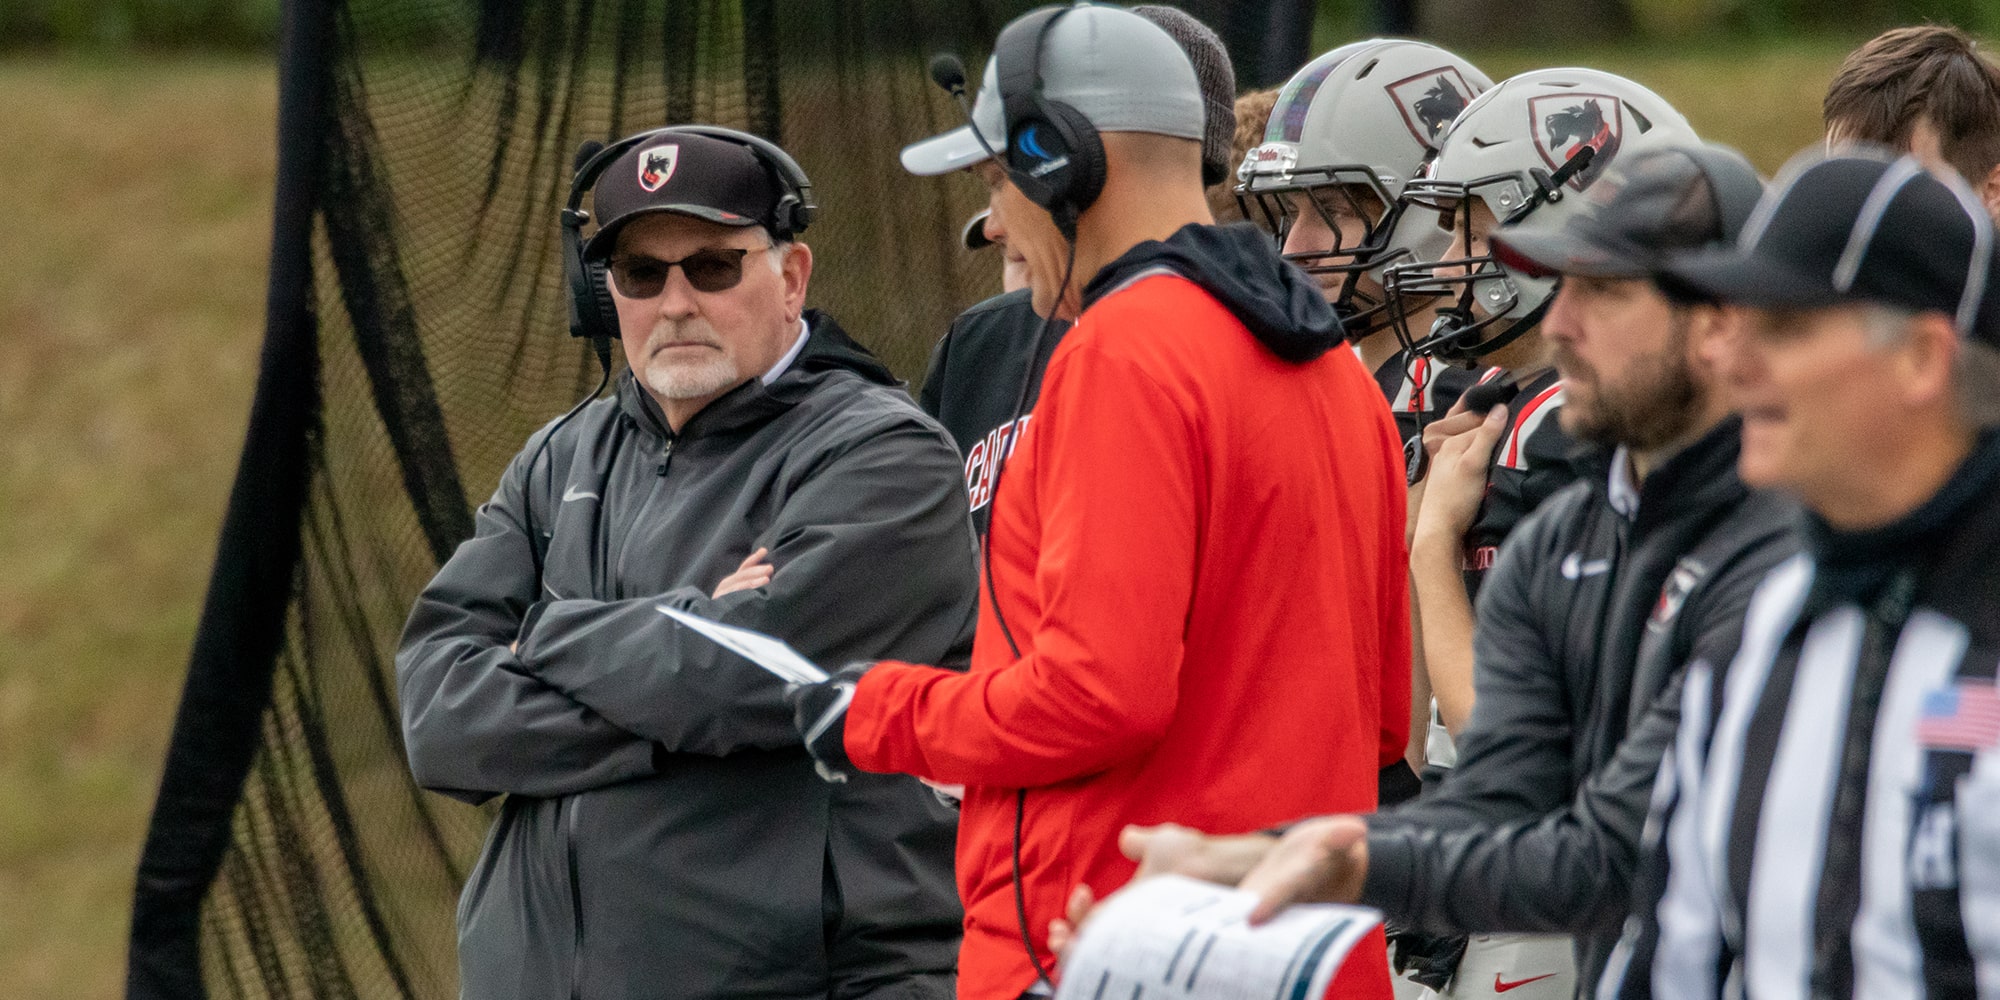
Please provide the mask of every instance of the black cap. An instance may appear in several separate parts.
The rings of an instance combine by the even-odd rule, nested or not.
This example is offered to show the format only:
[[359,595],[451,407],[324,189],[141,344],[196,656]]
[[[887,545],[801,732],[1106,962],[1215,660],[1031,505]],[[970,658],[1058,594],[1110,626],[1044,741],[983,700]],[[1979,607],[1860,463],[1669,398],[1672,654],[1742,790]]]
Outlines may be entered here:
[[979,250],[995,244],[985,235],[984,226],[991,210],[981,210],[969,219],[961,229],[961,240],[966,250]]
[[743,227],[760,225],[775,234],[774,211],[783,191],[778,181],[751,150],[743,145],[692,133],[678,133],[641,144],[619,156],[598,177],[592,190],[593,210],[599,224],[585,248],[586,257],[602,259],[611,253],[618,229],[635,217],[662,212],[682,214],[723,225]]
[[1764,187],[1754,167],[1734,149],[1714,144],[1660,146],[1621,161],[1589,188],[1581,211],[1555,222],[1538,225],[1533,215],[1526,223],[1501,230],[1491,239],[1496,257],[1507,267],[1537,278],[1561,273],[1604,278],[1643,278],[1657,273],[1671,253],[1731,244],[1738,238]]
[[1831,157],[1817,151],[1795,160],[1758,205],[1736,246],[1688,255],[1669,263],[1666,271],[1678,281],[1721,300],[1759,308],[1819,308],[1841,304],[1869,302],[1950,316],[1963,337],[2000,347],[2000,296],[1988,289],[1996,267],[1993,223],[1977,198],[1958,177],[1932,173],[1911,156],[1893,159],[1850,150]]

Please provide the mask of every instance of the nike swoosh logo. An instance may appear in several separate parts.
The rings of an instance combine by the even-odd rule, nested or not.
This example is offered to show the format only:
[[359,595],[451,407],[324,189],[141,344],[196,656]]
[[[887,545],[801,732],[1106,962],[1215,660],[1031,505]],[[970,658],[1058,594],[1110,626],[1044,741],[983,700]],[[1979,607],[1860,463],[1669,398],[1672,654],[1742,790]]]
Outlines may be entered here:
[[1603,574],[1611,567],[1608,559],[1583,560],[1580,553],[1572,552],[1565,557],[1561,564],[1561,572],[1564,577],[1571,580],[1577,580],[1585,577]]
[[1494,991],[1498,993],[1507,992],[1525,985],[1555,976],[1554,972],[1512,982],[1503,981],[1500,974],[1496,972],[1494,986]]
[[579,490],[572,484],[566,490],[562,498],[563,502],[569,502],[582,499],[600,499],[598,493]]

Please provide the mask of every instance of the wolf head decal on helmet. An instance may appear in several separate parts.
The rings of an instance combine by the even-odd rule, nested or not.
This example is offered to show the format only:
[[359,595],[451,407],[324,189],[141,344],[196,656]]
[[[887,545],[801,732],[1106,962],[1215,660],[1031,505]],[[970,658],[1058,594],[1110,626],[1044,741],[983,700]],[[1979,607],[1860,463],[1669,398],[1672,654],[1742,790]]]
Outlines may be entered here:
[[[1316,276],[1355,340],[1384,327],[1388,320],[1380,273],[1387,264],[1410,258],[1410,247],[1387,253],[1404,186],[1415,176],[1457,114],[1490,86],[1490,80],[1468,61],[1430,44],[1410,41],[1371,39],[1336,48],[1305,65],[1281,89],[1262,144],[1249,151],[1238,173],[1238,193],[1245,215],[1278,235],[1286,257]],[[1441,255],[1449,235],[1440,231],[1427,258]]]
[[1466,366],[1519,338],[1539,322],[1555,293],[1554,277],[1529,277],[1504,270],[1485,246],[1491,229],[1532,216],[1546,223],[1550,214],[1569,215],[1581,202],[1572,196],[1589,188],[1614,162],[1634,151],[1698,141],[1687,121],[1659,95],[1628,79],[1586,68],[1540,69],[1505,80],[1473,101],[1446,132],[1424,175],[1404,186],[1402,208],[1389,246],[1407,248],[1384,272],[1392,322],[1407,349]]

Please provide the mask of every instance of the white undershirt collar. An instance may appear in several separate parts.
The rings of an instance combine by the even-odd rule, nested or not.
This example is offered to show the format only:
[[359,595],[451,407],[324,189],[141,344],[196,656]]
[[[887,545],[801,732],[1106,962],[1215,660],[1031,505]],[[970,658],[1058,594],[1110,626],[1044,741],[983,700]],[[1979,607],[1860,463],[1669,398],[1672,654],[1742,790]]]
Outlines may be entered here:
[[1636,518],[1640,502],[1639,485],[1634,476],[1632,458],[1628,448],[1621,445],[1616,449],[1612,460],[1607,492],[1608,500],[1615,511],[1628,520]]
[[794,343],[772,368],[761,376],[761,382],[768,386],[783,374],[793,363],[801,353],[809,337],[809,326],[805,319],[801,316],[799,333]]

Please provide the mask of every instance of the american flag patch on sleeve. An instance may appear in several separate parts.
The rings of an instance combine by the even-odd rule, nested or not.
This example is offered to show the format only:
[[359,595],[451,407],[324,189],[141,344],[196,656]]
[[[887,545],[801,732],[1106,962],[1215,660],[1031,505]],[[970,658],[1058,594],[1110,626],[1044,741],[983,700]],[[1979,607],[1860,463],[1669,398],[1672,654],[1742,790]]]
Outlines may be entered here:
[[2000,746],[2000,692],[1992,682],[1962,681],[1949,687],[1932,691],[1925,696],[1915,730],[1916,742],[1921,746],[1938,749],[1981,750]]

